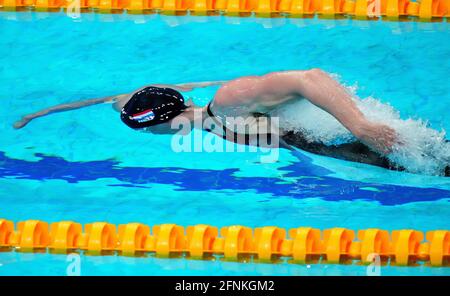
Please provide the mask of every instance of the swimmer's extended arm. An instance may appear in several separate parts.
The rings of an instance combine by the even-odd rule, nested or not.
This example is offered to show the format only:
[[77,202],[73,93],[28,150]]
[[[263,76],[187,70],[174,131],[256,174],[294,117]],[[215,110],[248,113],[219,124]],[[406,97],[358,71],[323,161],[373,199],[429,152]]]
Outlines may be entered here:
[[189,83],[169,84],[153,84],[150,86],[163,87],[172,88],[179,91],[190,91],[196,88],[202,88],[212,86],[225,84],[224,83],[228,81],[209,81],[205,82],[193,82]]
[[[19,129],[23,127],[28,124],[31,120],[48,115],[54,113],[72,110],[82,108],[88,106],[104,103],[113,103],[113,107],[116,111],[120,111],[121,109],[126,103],[134,92],[130,94],[125,94],[81,101],[76,102],[57,105],[25,116],[21,119],[13,124],[13,128]],[[184,83],[172,85],[170,84],[152,84],[152,86],[172,88],[181,91],[189,91],[195,88],[204,87],[223,84],[226,81],[213,81],[209,82],[204,82]]]
[[48,115],[54,113],[72,110],[77,109],[84,107],[103,103],[112,102],[119,100],[123,97],[128,95],[116,95],[118,96],[113,96],[101,98],[92,99],[83,101],[79,101],[71,103],[67,103],[58,105],[27,115],[23,117],[18,121],[14,123],[13,128],[19,129],[23,127],[28,124],[31,120]]
[[221,81],[213,81],[201,82],[197,82],[187,83],[177,84],[177,86],[181,86],[181,87],[190,89],[191,90],[195,88],[201,88],[218,85],[221,85],[227,82],[228,81],[223,80]]

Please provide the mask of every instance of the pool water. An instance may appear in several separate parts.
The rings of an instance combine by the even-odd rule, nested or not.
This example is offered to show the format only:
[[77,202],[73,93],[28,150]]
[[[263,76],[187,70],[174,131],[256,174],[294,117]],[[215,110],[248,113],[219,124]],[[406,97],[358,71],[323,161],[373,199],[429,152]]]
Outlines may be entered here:
[[[171,152],[171,136],[145,134],[133,131],[124,125],[108,103],[37,119],[21,130],[14,130],[11,125],[23,115],[60,103],[124,93],[152,83],[174,83],[231,79],[244,75],[257,75],[279,70],[319,68],[338,76],[340,81],[353,89],[360,98],[370,97],[399,111],[402,119],[423,119],[433,130],[450,131],[448,112],[450,105],[450,26],[446,23],[396,22],[308,19],[167,16],[151,15],[147,16],[83,14],[81,19],[71,19],[62,13],[0,12],[0,100],[1,135],[0,146],[0,217],[15,221],[38,219],[49,222],[71,220],[83,223],[106,221],[116,224],[138,222],[149,224],[174,223],[185,226],[201,223],[222,226],[238,224],[252,227],[274,225],[286,228],[309,226],[319,228],[344,227],[356,230],[365,228],[434,230],[450,228],[450,178],[438,176],[400,172],[318,156],[301,151],[291,152],[280,148],[278,162],[264,163],[260,161],[261,152],[227,153]],[[241,263],[174,259],[82,256],[80,274],[224,275],[366,275],[366,267],[358,265],[312,265]],[[68,264],[66,256],[0,252],[0,274],[65,275]],[[450,268],[402,267],[387,266],[381,269],[381,275],[450,275]],[[212,87],[192,92],[193,100],[200,105],[205,105],[217,89]]]

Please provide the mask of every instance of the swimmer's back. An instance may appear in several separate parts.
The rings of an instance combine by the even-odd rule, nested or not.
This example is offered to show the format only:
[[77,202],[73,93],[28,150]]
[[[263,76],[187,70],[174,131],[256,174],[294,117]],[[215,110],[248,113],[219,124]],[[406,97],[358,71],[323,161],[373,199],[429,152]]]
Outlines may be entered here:
[[294,89],[291,85],[295,83],[295,77],[289,72],[277,72],[259,76],[247,76],[232,80],[222,85],[216,93],[213,102],[212,107],[216,113],[222,116],[227,116],[231,117],[238,116],[248,116],[254,113],[268,113],[283,103],[299,96],[294,94]]

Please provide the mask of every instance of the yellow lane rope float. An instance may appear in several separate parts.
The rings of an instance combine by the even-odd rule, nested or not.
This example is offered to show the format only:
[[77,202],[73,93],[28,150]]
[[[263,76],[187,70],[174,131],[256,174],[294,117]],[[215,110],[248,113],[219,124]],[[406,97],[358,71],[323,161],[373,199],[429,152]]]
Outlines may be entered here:
[[324,262],[331,263],[341,263],[356,259],[365,264],[371,263],[377,254],[382,262],[390,261],[394,265],[416,265],[419,260],[433,266],[449,266],[450,256],[450,231],[446,230],[427,231],[425,238],[423,232],[412,230],[395,230],[390,233],[384,230],[376,229],[359,230],[356,234],[353,230],[342,228],[333,228],[322,231],[309,227],[294,228],[289,230],[274,226],[268,226],[252,229],[244,226],[236,225],[219,228],[208,225],[199,225],[184,227],[173,224],[156,225],[152,227],[139,223],[132,223],[116,226],[106,222],[98,222],[87,224],[83,228],[81,224],[70,221],[55,222],[50,224],[36,220],[29,220],[17,223],[16,230],[12,221],[0,219],[0,247],[3,251],[14,250],[22,252],[30,252],[47,250],[53,253],[65,253],[80,250],[92,255],[98,255],[115,253],[125,256],[139,256],[145,253],[153,253],[159,257],[185,256],[196,259],[209,258],[213,255],[222,256],[225,260],[238,261],[243,258],[253,258],[259,262],[273,262],[286,257],[290,263]]
[[0,6],[5,10],[19,10],[27,7],[38,10],[55,10],[73,8],[75,1],[79,1],[79,8],[86,10],[93,10],[103,12],[116,12],[126,11],[130,13],[144,13],[152,11],[170,14],[189,12],[196,14],[205,14],[218,13],[234,15],[254,13],[261,16],[270,16],[274,14],[283,14],[295,17],[307,16],[316,14],[331,18],[343,15],[350,15],[358,18],[377,17],[382,16],[387,19],[393,19],[403,16],[414,16],[426,21],[435,18],[450,17],[450,0],[417,0],[413,1],[407,0],[183,0],[61,0],[0,0]]

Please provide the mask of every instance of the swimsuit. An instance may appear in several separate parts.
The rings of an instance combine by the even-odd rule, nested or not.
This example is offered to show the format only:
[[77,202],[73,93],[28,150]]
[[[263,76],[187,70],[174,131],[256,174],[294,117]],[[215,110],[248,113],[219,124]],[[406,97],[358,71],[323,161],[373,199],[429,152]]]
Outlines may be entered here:
[[[392,170],[404,171],[405,169],[393,163],[387,158],[373,151],[366,145],[358,141],[336,145],[328,145],[318,142],[309,142],[301,132],[288,131],[281,136],[281,139],[288,144],[303,150],[316,154],[354,162],[363,163],[381,167]],[[220,122],[223,128],[223,133],[222,138],[227,140],[227,135],[233,134],[233,139],[244,136],[246,145],[250,145],[250,137],[253,135],[246,134],[242,135],[230,130]],[[211,112],[210,102],[207,107],[207,113],[215,122],[222,121]],[[450,166],[446,166],[444,174],[448,177],[450,176]],[[252,113],[256,117],[267,116],[267,115],[260,113]],[[256,134],[257,140],[257,146],[259,146],[259,138]],[[205,130],[212,133],[212,130],[207,128]]]
[[[256,138],[256,146],[260,146],[260,143],[258,134],[247,134],[249,133],[241,134],[231,130],[225,126],[222,122],[219,117],[215,116],[211,109],[210,104],[211,106],[211,101],[207,106],[207,113],[214,121],[219,123],[222,127],[223,132],[221,136],[222,136],[222,138],[226,140],[232,135],[234,137],[232,138],[236,143],[236,139],[239,139],[244,138],[244,142],[242,144],[248,145],[252,145],[251,138]],[[253,116],[258,117],[263,116],[263,114],[259,113],[254,113]],[[205,128],[205,131],[211,132],[213,131],[209,128]],[[269,133],[269,137],[271,138],[271,136]],[[269,141],[270,143],[270,138]]]

